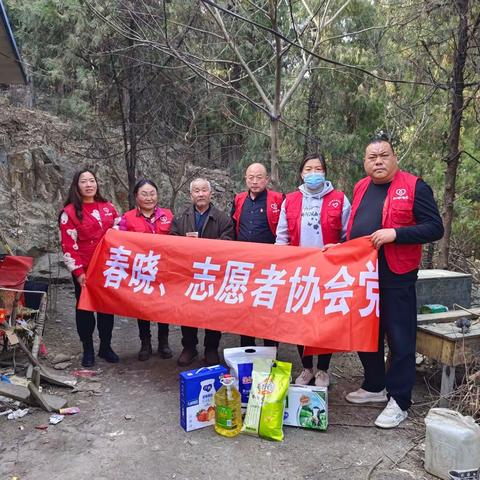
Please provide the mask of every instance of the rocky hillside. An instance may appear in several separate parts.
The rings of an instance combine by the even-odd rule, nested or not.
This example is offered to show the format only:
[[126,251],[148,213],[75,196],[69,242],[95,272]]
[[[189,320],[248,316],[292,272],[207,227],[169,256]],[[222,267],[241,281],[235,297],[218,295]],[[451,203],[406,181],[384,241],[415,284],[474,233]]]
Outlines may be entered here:
[[[103,144],[101,150],[91,137],[80,136],[75,130],[75,126],[45,112],[10,106],[7,99],[0,97],[0,231],[14,251],[36,257],[34,273],[35,277],[69,278],[62,264],[58,243],[57,217],[64,200],[74,171],[85,166],[95,167],[103,194],[114,202],[121,212],[128,207],[127,201],[126,176],[122,157],[112,157],[102,153],[109,148]],[[150,154],[144,155],[138,169],[138,176],[153,177],[160,189],[160,205],[171,206],[173,193],[172,184],[185,183],[174,199],[175,211],[179,211],[189,202],[188,189],[189,179],[202,174],[212,182],[215,202],[220,208],[227,209],[234,193],[233,183],[225,172],[218,170],[206,171],[187,163],[185,170],[179,157],[181,150],[177,147],[174,153],[167,151],[161,159]]]

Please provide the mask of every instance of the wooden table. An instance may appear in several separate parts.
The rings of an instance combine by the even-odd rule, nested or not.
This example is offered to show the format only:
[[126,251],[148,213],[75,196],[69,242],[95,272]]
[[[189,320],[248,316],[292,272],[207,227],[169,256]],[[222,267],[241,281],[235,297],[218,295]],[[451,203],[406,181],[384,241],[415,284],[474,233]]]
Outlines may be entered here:
[[[475,320],[476,316],[480,316],[480,308],[471,308],[470,310],[474,315],[462,310],[458,310],[433,314],[418,314],[417,319],[417,352],[442,363],[442,373],[440,407],[448,406],[448,397],[454,389],[455,367],[469,363],[480,354],[480,320]],[[472,323],[469,331],[464,334],[455,325],[456,320],[461,317],[468,317]]]

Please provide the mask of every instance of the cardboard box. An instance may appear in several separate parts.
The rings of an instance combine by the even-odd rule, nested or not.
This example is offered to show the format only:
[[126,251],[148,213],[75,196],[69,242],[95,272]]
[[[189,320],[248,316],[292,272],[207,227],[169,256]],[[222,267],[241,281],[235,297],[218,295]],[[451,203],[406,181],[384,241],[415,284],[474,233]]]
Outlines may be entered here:
[[326,430],[328,425],[328,397],[327,388],[323,387],[312,386],[290,385],[286,399],[283,424],[285,425],[318,430]]
[[217,365],[188,371],[180,373],[180,424],[187,432],[215,424],[215,416],[214,395],[221,386],[220,377],[227,373],[227,369],[223,366]]

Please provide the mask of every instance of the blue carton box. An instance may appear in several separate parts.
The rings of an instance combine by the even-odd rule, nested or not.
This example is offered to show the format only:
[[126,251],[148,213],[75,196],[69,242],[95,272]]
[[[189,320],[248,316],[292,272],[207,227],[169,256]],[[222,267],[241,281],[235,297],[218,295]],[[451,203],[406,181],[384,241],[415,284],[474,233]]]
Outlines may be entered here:
[[180,373],[180,424],[187,432],[215,424],[215,416],[214,395],[221,386],[220,379],[228,370],[222,365],[216,365]]

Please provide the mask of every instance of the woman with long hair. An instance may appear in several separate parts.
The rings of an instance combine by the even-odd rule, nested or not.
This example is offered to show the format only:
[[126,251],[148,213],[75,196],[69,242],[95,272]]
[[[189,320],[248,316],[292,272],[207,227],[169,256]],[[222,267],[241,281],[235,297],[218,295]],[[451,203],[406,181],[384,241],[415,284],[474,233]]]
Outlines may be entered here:
[[[280,218],[276,233],[276,245],[292,245],[304,247],[316,247],[321,248],[328,244],[341,242],[345,238],[351,207],[349,202],[344,193],[334,189],[332,183],[326,180],[327,168],[324,156],[320,153],[314,153],[306,156],[300,166],[299,172],[303,183],[297,191],[287,194],[281,208]],[[296,379],[295,384],[307,385],[314,379],[317,386],[328,387],[330,382],[328,372],[331,354],[319,355],[316,374],[313,368],[313,356],[303,356],[304,347],[299,345],[298,349],[304,369]]]
[[[59,217],[59,223],[62,249],[65,263],[72,276],[75,289],[76,305],[76,321],[77,331],[83,346],[82,366],[87,367],[94,366],[95,360],[93,334],[95,327],[95,316],[93,312],[78,309],[78,303],[82,289],[85,285],[87,268],[96,247],[108,229],[113,227],[118,220],[118,214],[114,206],[101,195],[95,174],[89,169],[83,169],[75,173],[71,183],[67,199]],[[120,360],[111,347],[111,341],[114,318],[111,314],[97,312],[96,320],[100,341],[98,356],[112,363],[116,363]]]
[[[168,209],[162,208],[158,206],[158,191],[157,187],[153,181],[148,179],[140,179],[135,186],[133,192],[137,206],[123,215],[118,226],[119,230],[145,233],[158,234],[169,234],[172,222],[173,216],[172,212]],[[152,352],[150,322],[142,319],[138,319],[139,336],[141,341],[141,347],[137,358],[141,361],[148,360]],[[172,357],[172,352],[168,343],[169,325],[162,323],[158,323],[158,352],[161,358],[167,359]]]

